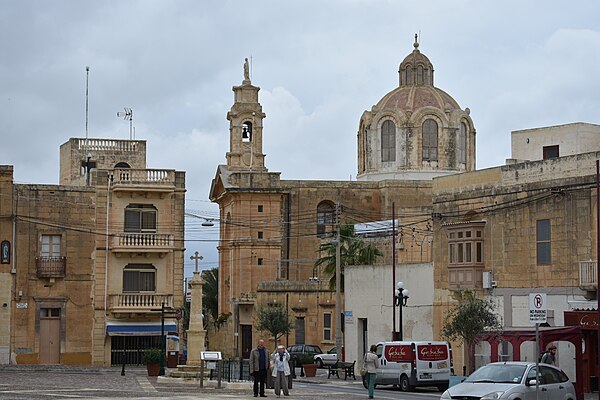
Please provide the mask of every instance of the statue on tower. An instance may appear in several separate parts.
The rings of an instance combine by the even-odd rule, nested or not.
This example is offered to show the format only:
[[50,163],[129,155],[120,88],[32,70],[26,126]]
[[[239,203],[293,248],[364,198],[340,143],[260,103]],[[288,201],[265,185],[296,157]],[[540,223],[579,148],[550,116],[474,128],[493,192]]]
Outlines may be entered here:
[[248,58],[245,58],[244,67],[243,65],[244,73],[244,80],[249,81],[250,79],[249,71],[249,67]]

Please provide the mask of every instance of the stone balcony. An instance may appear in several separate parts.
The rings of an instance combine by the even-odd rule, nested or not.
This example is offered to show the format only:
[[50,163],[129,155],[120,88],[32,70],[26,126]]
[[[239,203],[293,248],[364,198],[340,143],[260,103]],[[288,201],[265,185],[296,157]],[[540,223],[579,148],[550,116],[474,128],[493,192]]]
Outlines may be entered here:
[[162,253],[174,250],[174,234],[150,233],[119,233],[113,237],[112,248],[113,252],[139,252]]
[[117,193],[125,191],[167,192],[174,191],[176,182],[174,170],[158,169],[134,169],[124,168],[122,169],[115,169],[108,173],[110,174],[112,190]]
[[66,269],[66,257],[36,257],[37,277],[39,278],[64,278]]
[[597,265],[597,261],[579,261],[579,286],[582,290],[591,291],[596,291],[598,286]]
[[135,313],[160,312],[163,304],[169,309],[173,307],[173,294],[139,293],[124,293],[122,294],[115,294],[109,295],[109,307],[111,312],[116,313]]

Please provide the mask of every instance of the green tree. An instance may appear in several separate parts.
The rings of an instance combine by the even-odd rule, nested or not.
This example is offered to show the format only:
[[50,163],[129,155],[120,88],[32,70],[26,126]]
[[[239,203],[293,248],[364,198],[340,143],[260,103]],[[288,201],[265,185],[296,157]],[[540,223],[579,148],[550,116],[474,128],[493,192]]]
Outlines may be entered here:
[[445,318],[442,330],[442,337],[451,341],[462,339],[467,361],[467,370],[471,372],[472,360],[471,350],[477,335],[486,332],[498,332],[501,328],[501,324],[498,316],[495,312],[496,308],[496,304],[490,299],[483,299],[477,298],[474,292],[469,290],[455,292],[454,296],[459,302],[451,308]]
[[[373,244],[356,237],[354,226],[352,223],[345,223],[340,225],[340,248],[341,292],[344,292],[344,278],[343,280],[345,266],[352,265],[372,265],[376,262],[377,258],[384,254]],[[319,253],[324,255],[319,258],[315,264],[316,267],[323,266],[325,275],[329,277],[329,285],[330,289],[335,289],[336,283],[336,245],[330,242],[320,244]]]
[[274,339],[275,347],[277,344],[277,340],[282,336],[290,333],[293,328],[294,321],[289,315],[286,309],[280,305],[269,305],[265,306],[262,306],[257,309],[256,316],[256,330],[268,332]]
[[219,329],[221,325],[227,321],[231,313],[218,315],[218,293],[219,287],[218,272],[218,268],[211,268],[213,269],[202,271],[203,288],[203,297],[202,302],[205,325],[210,321],[212,322],[215,328]]

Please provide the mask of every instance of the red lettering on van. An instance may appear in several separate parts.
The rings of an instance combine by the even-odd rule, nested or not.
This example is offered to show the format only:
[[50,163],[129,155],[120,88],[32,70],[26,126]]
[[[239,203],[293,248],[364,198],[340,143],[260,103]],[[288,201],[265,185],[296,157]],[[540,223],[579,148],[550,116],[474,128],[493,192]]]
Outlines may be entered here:
[[427,361],[435,361],[444,360],[448,358],[448,351],[447,346],[443,345],[422,345],[417,347],[417,351],[420,360]]
[[387,360],[391,362],[410,361],[410,357],[411,347],[410,345],[393,345],[389,346],[386,346],[385,351],[385,356]]

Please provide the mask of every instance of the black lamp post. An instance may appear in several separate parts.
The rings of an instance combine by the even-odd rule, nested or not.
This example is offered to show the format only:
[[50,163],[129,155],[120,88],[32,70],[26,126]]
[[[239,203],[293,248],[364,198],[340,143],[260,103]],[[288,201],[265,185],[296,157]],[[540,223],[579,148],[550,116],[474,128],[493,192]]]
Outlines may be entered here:
[[395,303],[399,310],[399,331],[394,339],[397,340],[403,340],[403,307],[406,306],[409,295],[409,290],[404,288],[404,282],[397,282],[396,286],[395,295]]

